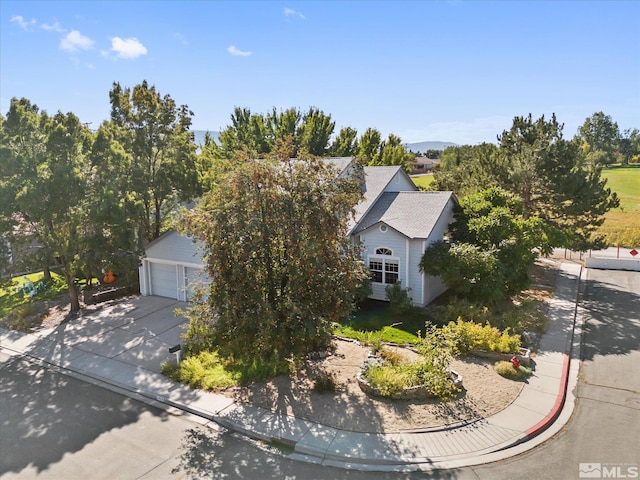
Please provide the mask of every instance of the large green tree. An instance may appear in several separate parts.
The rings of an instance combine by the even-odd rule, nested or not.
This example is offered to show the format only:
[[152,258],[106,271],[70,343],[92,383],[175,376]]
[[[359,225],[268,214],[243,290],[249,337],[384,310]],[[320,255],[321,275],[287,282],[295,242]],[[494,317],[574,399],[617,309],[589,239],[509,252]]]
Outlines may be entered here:
[[369,165],[379,155],[382,139],[380,132],[376,129],[372,128],[368,128],[361,136],[358,142],[358,147],[356,156],[359,162],[360,162],[364,165]]
[[545,221],[548,234],[555,245],[579,250],[604,247],[603,237],[597,235],[597,229],[604,221],[604,214],[610,209],[619,206],[618,196],[606,187],[606,180],[601,177],[601,165],[587,164],[576,142],[564,140],[562,133],[563,128],[554,115],[547,122],[543,116],[535,121],[530,114],[528,117],[516,117],[511,128],[498,137],[500,142],[498,161],[493,172],[497,178],[500,186],[518,195],[523,200],[523,214],[525,218],[536,214]]
[[137,222],[138,235],[141,243],[155,239],[163,232],[165,211],[169,211],[179,200],[187,200],[200,193],[196,163],[196,148],[193,135],[189,130],[193,114],[186,105],[179,105],[168,95],[162,95],[145,81],[131,89],[122,87],[118,82],[114,83],[109,95],[111,106],[111,121],[117,129],[117,139],[129,155],[130,160],[128,193],[135,201],[138,209]]
[[524,219],[521,199],[501,189],[493,187],[484,191],[463,197],[455,212],[455,220],[450,227],[451,243],[437,242],[427,249],[420,264],[421,271],[441,277],[446,286],[457,294],[475,301],[492,302],[517,293],[528,287],[531,268],[539,252],[549,253],[550,245],[541,219],[535,215]]
[[601,112],[596,112],[592,116],[587,118],[583,124],[579,127],[577,137],[586,156],[588,161],[593,163],[607,165],[615,162],[619,144],[620,134],[618,124],[613,121],[612,117]]
[[58,113],[51,117],[27,100],[13,98],[3,128],[2,173],[0,179],[0,196],[3,200],[0,215],[4,233],[11,239],[21,236],[40,245],[39,256],[34,257],[41,266],[55,264],[63,274],[69,290],[72,312],[78,311],[80,307],[76,276],[81,269],[86,255],[88,230],[93,228],[89,205],[94,200],[87,193],[87,158],[92,141],[92,134],[75,115]]
[[549,121],[544,116],[535,120],[530,116],[514,118],[512,127],[498,136],[499,147],[487,144],[471,147],[448,149],[443,153],[443,167],[435,176],[435,188],[454,191],[460,196],[478,192],[490,187],[498,186],[516,195],[521,199],[524,219],[537,215],[545,221],[548,237],[554,246],[584,250],[603,246],[603,239],[597,235],[597,230],[604,220],[604,214],[619,203],[617,196],[606,185],[606,180],[601,177],[602,166],[587,162],[577,142],[564,140],[562,133],[563,127],[553,115]]
[[299,355],[327,345],[330,339],[331,323],[351,312],[355,296],[369,275],[360,258],[358,249],[345,235],[347,223],[362,194],[357,180],[338,178],[334,168],[318,160],[301,161],[291,160],[291,146],[278,144],[271,155],[261,160],[245,159],[226,174],[185,218],[186,231],[204,243],[207,272],[212,280],[202,303],[194,306],[189,313],[190,324],[187,336],[192,349],[220,349],[244,358],[253,356],[281,360],[291,355]]
[[131,156],[117,139],[118,131],[111,122],[105,121],[96,131],[93,144],[88,155],[86,186],[88,199],[87,212],[90,221],[87,227],[85,270],[88,278],[104,270],[111,270],[125,276],[130,282],[137,281],[137,265],[139,257],[142,252],[136,238],[136,231],[130,226],[136,224],[139,210],[134,196],[128,191]]
[[621,133],[619,143],[619,149],[620,159],[622,164],[636,163],[640,163],[640,131],[636,128],[632,129],[626,129]]
[[357,130],[351,127],[343,127],[331,145],[329,153],[334,157],[348,157],[355,156],[358,149]]
[[[219,135],[222,151],[227,157],[233,157],[239,152],[243,151],[255,158],[259,158],[270,152],[273,146],[273,136],[263,115],[259,114],[252,114],[249,108],[244,108],[236,107],[231,115],[231,125],[227,126]],[[287,126],[283,125],[277,130],[281,132],[288,130]]]
[[250,109],[236,107],[231,116],[231,125],[227,126],[220,134],[221,152],[228,158],[235,158],[239,152],[245,152],[247,156],[254,158],[262,158],[268,155],[274,149],[277,142],[290,141],[293,147],[290,153],[295,157],[301,155],[324,156],[328,153],[330,139],[336,125],[328,115],[313,106],[304,114],[294,107],[280,112],[275,108],[267,114],[253,114]]
[[[26,98],[19,99],[13,98],[6,119],[2,119],[0,134],[0,214],[0,230],[3,244],[8,250],[25,251],[36,239],[36,230],[29,225],[29,217],[36,216],[34,211],[30,215],[20,212],[27,207],[20,204],[26,190],[34,190],[38,184],[38,171],[39,165],[46,163],[46,136],[44,125],[48,120],[48,116]],[[48,268],[52,260],[50,254],[39,248],[37,260],[34,254],[21,260],[39,264],[37,268],[44,268],[47,279],[51,279]],[[27,205],[31,210],[43,210],[37,203]],[[30,268],[32,264],[22,265],[18,268]]]
[[497,148],[494,144],[485,143],[478,145],[449,146],[442,153],[440,167],[434,174],[434,181],[430,189],[438,191],[454,191],[460,197],[494,186],[498,186],[498,181],[495,175],[493,166],[496,161]]
[[386,141],[381,142],[379,151],[370,163],[373,166],[400,166],[408,173],[412,173],[415,160],[415,154],[407,152],[402,142],[401,138],[391,133]]
[[335,122],[331,120],[331,116],[326,114],[317,108],[311,107],[303,117],[303,121],[299,129],[299,149],[311,155],[322,157],[328,154],[329,142],[335,128]]

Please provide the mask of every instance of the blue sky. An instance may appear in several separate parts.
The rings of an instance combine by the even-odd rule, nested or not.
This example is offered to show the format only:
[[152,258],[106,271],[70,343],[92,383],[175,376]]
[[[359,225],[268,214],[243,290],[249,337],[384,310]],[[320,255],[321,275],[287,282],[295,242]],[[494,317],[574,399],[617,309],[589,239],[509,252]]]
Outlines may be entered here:
[[72,111],[95,129],[110,113],[108,94],[114,81],[130,88],[144,80],[194,112],[193,130],[219,130],[227,126],[234,106],[247,107],[259,114],[273,109],[319,107],[336,122],[336,129],[350,125],[361,133],[368,127],[378,128],[384,136],[394,132],[407,142],[437,140],[471,144],[496,140],[496,135],[510,127],[513,117],[532,113],[534,117],[556,115],[565,126],[565,137],[571,138],[586,118],[598,110],[610,115],[622,129],[640,127],[640,1],[498,1],[320,2],[92,1],[1,1],[0,6],[0,111],[6,115],[11,97],[25,97],[49,113]]

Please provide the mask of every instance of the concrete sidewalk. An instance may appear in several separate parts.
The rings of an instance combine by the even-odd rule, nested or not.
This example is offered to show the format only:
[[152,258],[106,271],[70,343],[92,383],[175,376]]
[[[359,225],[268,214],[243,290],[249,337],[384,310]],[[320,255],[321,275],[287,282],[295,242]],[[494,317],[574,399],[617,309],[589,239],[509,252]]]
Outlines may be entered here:
[[[172,357],[168,352],[169,347],[178,343],[184,319],[173,315],[173,309],[184,306],[182,302],[156,297],[144,297],[119,303],[88,316],[35,334],[26,334],[0,329],[0,347],[9,354],[22,355],[69,373],[125,392],[138,399],[177,408],[212,420],[230,429],[258,439],[291,446],[290,458],[315,463],[362,470],[395,471],[431,470],[479,464],[510,457],[534,446],[550,436],[567,421],[573,406],[571,392],[577,381],[578,358],[580,335],[574,332],[581,267],[577,263],[563,262],[556,286],[556,292],[548,312],[548,330],[540,339],[534,372],[514,402],[496,415],[470,423],[411,433],[364,433],[344,431],[288,416],[280,415],[251,405],[236,403],[223,395],[194,390],[168,379],[159,372],[161,362]],[[563,411],[567,394],[570,398]]]

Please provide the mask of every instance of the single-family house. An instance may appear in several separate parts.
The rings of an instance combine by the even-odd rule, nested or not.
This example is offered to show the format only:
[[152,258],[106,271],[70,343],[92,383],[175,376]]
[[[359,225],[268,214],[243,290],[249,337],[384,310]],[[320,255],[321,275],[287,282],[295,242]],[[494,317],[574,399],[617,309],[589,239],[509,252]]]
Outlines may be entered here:
[[[350,222],[348,235],[363,246],[363,260],[371,271],[372,285],[371,299],[386,300],[385,286],[401,281],[402,288],[409,288],[413,303],[417,305],[426,305],[446,290],[440,279],[420,272],[419,263],[425,250],[431,243],[445,238],[450,224],[453,219],[453,211],[457,200],[452,192],[420,192],[406,173],[398,166],[360,167],[352,157],[326,159],[339,169],[341,175],[358,175],[362,177],[364,198],[356,207],[356,217]],[[143,295],[158,295],[185,301],[191,300],[195,284],[207,280],[198,243],[174,231],[170,231],[149,244],[140,267],[140,290]]]

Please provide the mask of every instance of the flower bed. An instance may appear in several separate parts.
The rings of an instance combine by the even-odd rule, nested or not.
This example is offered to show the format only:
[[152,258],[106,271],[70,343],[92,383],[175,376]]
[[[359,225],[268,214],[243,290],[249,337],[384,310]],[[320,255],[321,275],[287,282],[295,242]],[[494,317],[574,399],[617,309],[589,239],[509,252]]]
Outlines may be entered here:
[[[369,369],[373,367],[381,367],[387,364],[381,357],[375,356],[370,356],[363,364],[356,377],[359,386],[363,391],[369,395],[397,400],[412,400],[434,398],[442,398],[442,394],[434,393],[431,388],[425,385],[408,386],[402,387],[399,391],[385,392],[373,385],[367,380],[366,375]],[[462,388],[462,376],[457,372],[452,370],[448,370],[449,378],[453,386],[458,390]]]

